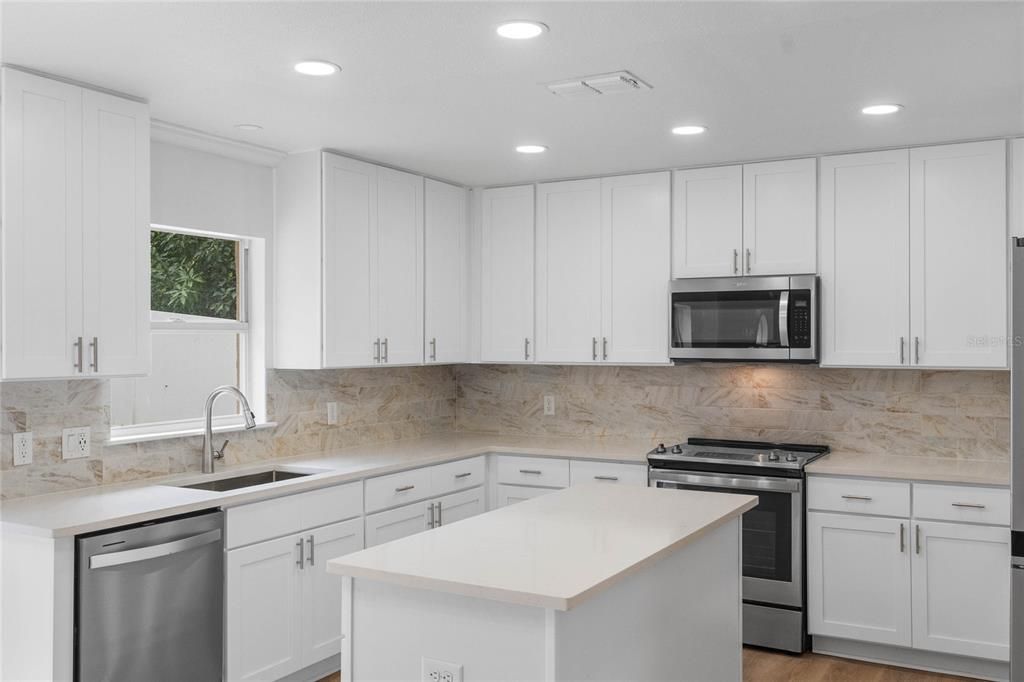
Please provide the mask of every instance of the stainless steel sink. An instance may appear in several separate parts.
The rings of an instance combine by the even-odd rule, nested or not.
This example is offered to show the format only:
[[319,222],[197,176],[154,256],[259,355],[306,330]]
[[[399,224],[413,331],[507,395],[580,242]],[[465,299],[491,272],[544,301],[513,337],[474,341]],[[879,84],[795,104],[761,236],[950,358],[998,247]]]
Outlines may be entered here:
[[296,478],[311,475],[310,473],[305,473],[276,470],[259,472],[176,487],[223,492]]

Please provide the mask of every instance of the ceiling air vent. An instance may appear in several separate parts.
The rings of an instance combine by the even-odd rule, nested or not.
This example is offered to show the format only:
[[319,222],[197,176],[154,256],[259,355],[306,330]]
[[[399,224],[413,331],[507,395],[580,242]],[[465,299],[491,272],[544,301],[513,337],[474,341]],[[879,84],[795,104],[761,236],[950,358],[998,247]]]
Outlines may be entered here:
[[582,98],[597,95],[649,90],[653,87],[626,70],[612,73],[601,74],[545,84],[553,94],[568,98]]

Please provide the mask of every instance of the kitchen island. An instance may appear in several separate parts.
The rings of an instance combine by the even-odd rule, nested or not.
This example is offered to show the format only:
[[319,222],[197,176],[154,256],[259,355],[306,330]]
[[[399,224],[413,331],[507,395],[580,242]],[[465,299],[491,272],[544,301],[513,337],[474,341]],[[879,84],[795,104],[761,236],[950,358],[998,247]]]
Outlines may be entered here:
[[342,619],[346,637],[342,653],[343,680],[428,680],[427,667],[460,669],[464,680],[740,680],[742,675],[741,570],[741,515],[758,502],[752,496],[585,484],[328,561],[327,571],[343,579]]

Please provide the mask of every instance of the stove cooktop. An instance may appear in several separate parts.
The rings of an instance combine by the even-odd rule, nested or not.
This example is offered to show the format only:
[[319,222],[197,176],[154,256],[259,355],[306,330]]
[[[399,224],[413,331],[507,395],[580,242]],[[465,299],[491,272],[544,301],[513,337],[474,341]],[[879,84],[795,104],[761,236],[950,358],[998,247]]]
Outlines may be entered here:
[[687,442],[668,446],[661,444],[648,453],[648,461],[652,467],[669,468],[702,468],[709,464],[725,465],[731,467],[774,468],[798,472],[807,464],[829,452],[829,446],[802,444],[691,438]]

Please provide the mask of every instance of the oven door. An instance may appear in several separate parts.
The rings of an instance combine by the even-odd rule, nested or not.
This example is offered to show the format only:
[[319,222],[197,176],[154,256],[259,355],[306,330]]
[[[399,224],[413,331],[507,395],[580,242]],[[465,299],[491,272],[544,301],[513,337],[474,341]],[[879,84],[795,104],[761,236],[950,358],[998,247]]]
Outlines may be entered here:
[[731,474],[715,474],[652,469],[650,473],[650,486],[662,488],[748,494],[758,497],[758,505],[744,514],[742,524],[743,600],[790,606],[800,608],[803,604],[803,485],[801,479],[782,478]]

